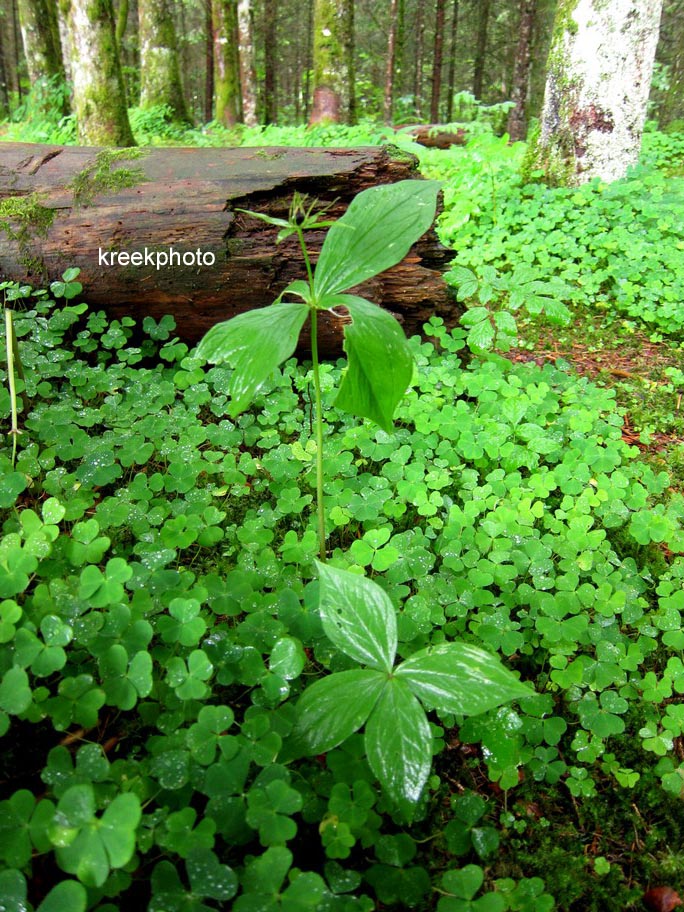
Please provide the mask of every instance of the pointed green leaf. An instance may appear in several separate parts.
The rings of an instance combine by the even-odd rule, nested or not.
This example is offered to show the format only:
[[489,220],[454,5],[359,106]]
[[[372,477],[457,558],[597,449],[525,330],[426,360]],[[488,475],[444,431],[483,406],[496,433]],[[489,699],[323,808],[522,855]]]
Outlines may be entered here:
[[345,213],[329,230],[317,263],[313,287],[317,298],[345,291],[400,262],[412,246],[431,226],[435,217],[437,196],[441,185],[439,181],[405,180],[391,184],[369,188],[356,196]]
[[276,302],[281,301],[283,297],[289,294],[299,297],[308,305],[310,303],[311,295],[311,291],[309,283],[300,279],[298,279],[291,282],[280,294]]
[[429,708],[465,715],[475,715],[513,700],[533,696],[533,691],[522,683],[495,657],[481,649],[464,643],[446,643],[419,651],[408,658],[395,669],[395,676],[407,684],[416,696]]
[[349,295],[336,295],[333,302],[347,306],[353,322],[344,326],[344,348],[349,362],[335,404],[339,408],[359,417],[367,417],[388,432],[392,430],[393,414],[411,381],[413,369],[413,358],[403,330],[397,320],[386,311],[360,297]]
[[266,214],[240,208],[236,208],[236,211],[241,212],[274,226],[285,228],[290,227],[290,223],[288,220],[266,215]]
[[297,728],[311,754],[323,753],[342,743],[365,723],[387,681],[387,675],[375,670],[355,669],[333,674],[318,680],[305,690],[297,705],[298,720]]
[[230,414],[234,417],[249,406],[259,388],[280,363],[293,354],[303,325],[308,314],[308,308],[304,303],[288,302],[273,305],[241,314],[230,320],[212,327],[198,345],[197,355],[213,363],[228,361],[234,368],[227,391],[232,399]]
[[467,337],[467,345],[474,351],[486,351],[492,348],[495,335],[495,331],[490,321],[488,319],[475,324],[470,330]]
[[399,804],[415,804],[419,799],[431,769],[431,733],[425,712],[416,698],[401,679],[390,678],[366,725],[365,736],[366,753],[370,767],[389,796]]
[[362,576],[317,562],[320,579],[319,608],[324,631],[334,645],[355,661],[388,672],[392,670],[397,646],[397,626],[395,609],[387,594],[376,584]]
[[466,267],[455,265],[450,268],[447,276],[449,283],[457,288],[458,297],[460,301],[473,296],[477,292],[478,286],[478,279],[474,272]]

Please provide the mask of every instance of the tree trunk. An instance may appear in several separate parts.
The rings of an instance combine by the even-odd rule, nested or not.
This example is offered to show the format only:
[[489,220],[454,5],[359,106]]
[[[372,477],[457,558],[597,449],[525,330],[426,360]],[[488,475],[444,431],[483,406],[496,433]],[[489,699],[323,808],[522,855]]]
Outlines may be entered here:
[[[54,103],[47,92],[48,85],[53,79],[63,83],[65,79],[55,0],[18,0],[18,11],[27,66],[33,95],[40,108],[49,109]],[[64,95],[61,114],[68,114],[68,101]]]
[[205,122],[211,121],[213,116],[214,82],[214,51],[212,19],[212,0],[204,0],[204,21],[205,33],[204,56],[205,73],[204,96],[204,118]]
[[398,86],[398,91],[403,95],[406,91],[405,85],[406,61],[406,0],[398,0],[397,28],[395,56],[395,86]]
[[355,124],[357,120],[356,103],[356,79],[354,57],[355,47],[354,0],[344,0],[344,21],[342,38],[343,42],[343,52],[345,64],[346,94],[345,100],[346,104],[346,124]]
[[532,42],[529,90],[528,116],[537,118],[540,116],[543,103],[546,75],[546,67],[553,30],[555,12],[557,4],[556,0],[537,0],[537,5]]
[[480,0],[479,4],[475,56],[473,76],[473,94],[477,100],[482,100],[487,41],[488,25],[490,9],[490,0]]
[[536,0],[520,0],[520,15],[518,33],[518,44],[515,59],[511,99],[515,105],[508,114],[507,131],[512,142],[524,140],[526,135],[527,123],[526,111],[529,86],[529,80],[531,60],[531,46],[536,10]]
[[277,34],[277,11],[278,7],[277,0],[264,0],[264,119],[266,124],[277,123],[278,103],[277,64],[278,57]]
[[244,123],[249,126],[257,126],[256,95],[256,70],[253,31],[253,13],[251,0],[238,0],[239,59],[243,114]]
[[353,75],[350,70],[351,58],[350,52],[353,47],[353,0],[315,0],[314,11],[313,56],[313,103],[309,123],[314,124],[324,122],[348,122]]
[[637,161],[646,114],[662,4],[662,0],[622,0],[608,4],[603,0],[575,0],[570,4],[563,4],[557,13],[549,60],[545,97],[538,139],[531,146],[528,162],[533,168],[543,170],[549,183],[579,185],[597,177],[610,182],[625,176],[627,169]]
[[393,104],[397,30],[398,22],[398,5],[397,0],[390,0],[390,16],[388,36],[384,97],[384,122],[390,125],[393,121]]
[[455,74],[456,52],[458,33],[459,9],[459,0],[454,0],[452,13],[450,49],[447,82],[447,91],[446,122],[449,123],[453,120],[453,104],[455,88]]
[[436,9],[434,44],[432,76],[430,119],[435,123],[440,121],[440,105],[443,50],[445,15],[445,6],[446,0],[437,0]]
[[10,102],[9,89],[7,77],[7,67],[6,50],[4,38],[4,30],[0,30],[0,121],[8,118],[10,114]]
[[116,27],[115,32],[116,36],[117,46],[120,50],[127,29],[130,3],[129,5],[129,0],[120,0],[116,15]]
[[25,63],[25,59],[22,55],[22,43],[20,27],[18,16],[17,0],[12,0],[11,5],[11,29],[13,40],[13,59],[14,65],[11,69],[13,80],[12,90],[16,92],[16,96],[20,105],[23,101],[22,72]]
[[[212,324],[243,311],[270,304],[289,281],[306,275],[296,238],[275,246],[275,229],[237,210],[246,208],[285,218],[293,192],[310,193],[330,208],[331,218],[339,217],[356,194],[369,187],[415,176],[415,159],[405,155],[393,158],[387,149],[189,148],[114,150],[5,143],[0,146],[0,277],[36,284],[57,279],[68,266],[80,267],[84,299],[113,317],[174,314],[180,336],[194,343]],[[434,312],[453,325],[459,315],[440,273],[448,253],[430,230],[399,265],[362,285],[362,293],[396,314],[409,334],[420,332],[422,325]],[[326,350],[338,349],[342,331],[334,318],[325,316]],[[314,262],[326,232],[308,232]]]
[[658,109],[659,126],[663,128],[672,125],[680,132],[684,127],[684,59],[684,7],[680,2],[664,7],[661,34],[663,55],[659,46],[658,58],[668,66],[668,84]]
[[237,0],[212,0],[212,17],[214,48],[214,94],[215,98],[214,119],[229,128],[242,120],[242,101],[240,83],[240,72],[237,4]]
[[421,119],[422,113],[423,62],[424,46],[425,18],[424,9],[424,0],[418,0],[416,8],[415,19],[416,40],[415,51],[415,61],[413,86],[414,104],[417,117]]
[[78,126],[79,141],[83,143],[116,146],[131,146],[135,144],[128,118],[124,86],[117,50],[112,0],[100,0],[97,4],[84,0],[59,0],[68,23],[72,69],[74,105]]
[[311,73],[313,66],[313,45],[314,11],[314,0],[307,0],[306,35],[305,71],[304,75],[303,96],[304,121],[308,123],[311,107]]
[[140,75],[141,87],[140,108],[147,109],[164,104],[170,109],[172,121],[188,124],[191,122],[186,105],[181,81],[175,28],[171,12],[169,0],[139,0]]

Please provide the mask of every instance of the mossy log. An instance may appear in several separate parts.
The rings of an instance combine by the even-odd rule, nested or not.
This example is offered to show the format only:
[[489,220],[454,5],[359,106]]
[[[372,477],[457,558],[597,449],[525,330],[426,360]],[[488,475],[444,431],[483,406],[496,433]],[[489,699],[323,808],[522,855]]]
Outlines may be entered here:
[[[246,310],[270,304],[289,282],[306,274],[295,237],[276,246],[276,229],[238,210],[246,209],[286,218],[294,190],[314,197],[330,207],[330,217],[339,217],[356,194],[370,186],[418,177],[415,158],[390,147],[346,149],[230,148],[104,149],[7,143],[0,144],[0,277],[39,285],[59,278],[67,267],[79,267],[84,299],[113,318],[174,315],[179,337],[193,343],[214,324]],[[442,270],[449,256],[432,229],[415,245],[400,264],[360,287],[359,292],[396,315],[409,335],[418,332],[433,313],[454,325],[460,312],[443,280]],[[340,350],[342,329],[332,316],[322,324],[322,349],[330,354]],[[314,263],[326,233],[322,231],[307,234]],[[165,253],[172,261],[159,264]]]

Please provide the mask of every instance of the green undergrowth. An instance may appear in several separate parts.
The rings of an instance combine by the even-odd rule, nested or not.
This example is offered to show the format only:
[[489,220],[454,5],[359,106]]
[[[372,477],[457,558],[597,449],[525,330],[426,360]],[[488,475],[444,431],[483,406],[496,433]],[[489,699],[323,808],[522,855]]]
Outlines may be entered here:
[[516,312],[522,307],[535,314],[544,312],[560,320],[569,319],[569,307],[586,306],[613,319],[626,319],[649,330],[681,340],[684,336],[684,235],[684,182],[681,177],[684,160],[681,134],[645,133],[642,161],[626,178],[606,185],[597,179],[578,188],[551,188],[535,180],[525,184],[520,173],[525,144],[508,145],[507,138],[484,134],[472,138],[466,147],[454,147],[448,152],[425,151],[421,156],[421,169],[428,176],[445,180],[445,209],[440,221],[440,236],[456,253],[448,279],[471,306],[477,304]]
[[684,491],[684,379],[681,344],[668,338],[650,337],[642,330],[637,330],[631,321],[607,321],[604,315],[585,307],[574,308],[571,325],[561,326],[527,319],[519,322],[518,349],[528,351],[531,357],[542,359],[563,358],[570,361],[577,370],[592,377],[600,385],[614,389],[616,405],[624,412],[626,431],[634,437],[642,449],[642,458],[658,470],[668,469],[674,490]]
[[[370,771],[361,734],[316,758],[290,760],[296,699],[325,674],[353,668],[353,662],[325,636],[317,610],[315,489],[311,370],[291,360],[270,379],[250,410],[231,420],[225,390],[229,367],[209,367],[174,336],[171,318],[113,321],[79,303],[60,307],[25,290],[25,312],[14,315],[25,380],[17,379],[20,429],[16,466],[9,437],[0,447],[0,731],[3,737],[0,821],[0,894],[17,909],[175,912],[179,910],[357,910],[413,908],[440,912],[625,908],[647,887],[682,871],[676,848],[684,822],[682,761],[684,500],[622,440],[614,393],[575,375],[567,366],[515,364],[491,354],[460,363],[465,331],[447,332],[437,319],[426,329],[432,341],[410,340],[418,367],[391,434],[332,409],[343,363],[322,365],[329,562],[371,576],[396,606],[400,661],[428,646],[459,639],[495,654],[538,693],[515,704],[465,719],[437,709],[430,713],[434,766],[412,824],[402,821]],[[8,422],[11,404],[2,375],[0,418]]]

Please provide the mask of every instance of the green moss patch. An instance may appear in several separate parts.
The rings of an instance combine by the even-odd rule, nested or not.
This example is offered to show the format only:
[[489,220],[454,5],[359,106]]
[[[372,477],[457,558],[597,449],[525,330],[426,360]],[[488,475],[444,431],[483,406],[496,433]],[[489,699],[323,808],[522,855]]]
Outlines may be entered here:
[[145,174],[141,168],[115,167],[121,162],[142,157],[146,153],[142,150],[128,148],[126,149],[103,149],[96,155],[94,160],[71,182],[70,187],[73,191],[75,205],[82,206],[90,205],[95,197],[100,194],[132,187],[146,180]]

